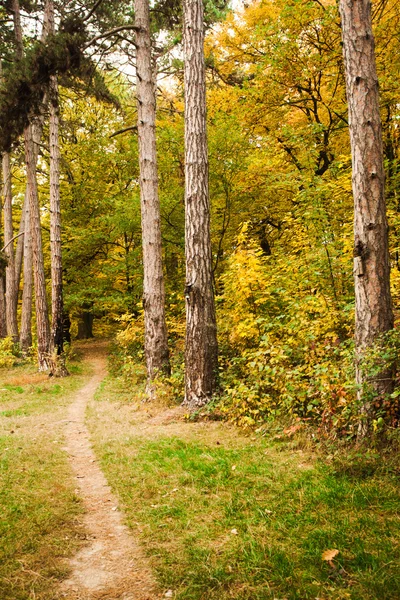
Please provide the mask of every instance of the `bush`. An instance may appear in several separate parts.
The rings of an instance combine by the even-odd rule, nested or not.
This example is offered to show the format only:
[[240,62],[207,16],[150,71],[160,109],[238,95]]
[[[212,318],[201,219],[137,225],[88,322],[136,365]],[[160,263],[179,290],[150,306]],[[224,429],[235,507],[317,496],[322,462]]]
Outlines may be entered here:
[[0,340],[0,368],[9,368],[15,365],[17,361],[17,357],[19,356],[19,350],[18,345],[14,344],[13,340],[8,337]]

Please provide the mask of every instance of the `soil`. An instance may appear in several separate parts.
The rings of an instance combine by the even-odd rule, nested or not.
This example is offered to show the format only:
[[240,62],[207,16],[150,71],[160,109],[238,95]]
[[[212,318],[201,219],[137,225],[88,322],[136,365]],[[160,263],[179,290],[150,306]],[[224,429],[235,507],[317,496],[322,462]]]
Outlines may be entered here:
[[98,386],[106,374],[106,348],[103,343],[92,344],[85,349],[86,360],[93,366],[93,375],[87,384],[78,392],[69,408],[69,413],[65,428],[65,436],[66,442],[64,450],[68,453],[72,469],[76,478],[77,486],[76,493],[82,500],[84,508],[81,525],[86,535],[87,544],[70,561],[70,575],[62,584],[59,597],[71,600],[153,600],[159,598],[150,568],[128,528],[124,524],[124,517],[98,463],[91,444],[88,430],[85,424],[85,413],[88,402],[92,399]]

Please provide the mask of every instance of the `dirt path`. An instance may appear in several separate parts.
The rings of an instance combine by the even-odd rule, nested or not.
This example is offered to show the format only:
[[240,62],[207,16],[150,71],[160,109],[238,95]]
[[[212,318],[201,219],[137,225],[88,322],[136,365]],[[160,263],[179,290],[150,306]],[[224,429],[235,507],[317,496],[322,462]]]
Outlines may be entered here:
[[69,562],[72,570],[69,578],[62,584],[60,597],[75,600],[154,600],[158,597],[150,571],[137,545],[123,522],[123,516],[119,510],[117,501],[106,481],[105,477],[97,463],[90,441],[88,430],[85,424],[85,412],[88,401],[92,399],[97,388],[106,373],[105,345],[97,344],[87,348],[85,355],[95,371],[89,382],[79,391],[70,407],[65,432],[66,443],[65,449],[69,456],[72,468],[77,480],[77,494],[82,498],[85,512],[81,521],[89,543]]

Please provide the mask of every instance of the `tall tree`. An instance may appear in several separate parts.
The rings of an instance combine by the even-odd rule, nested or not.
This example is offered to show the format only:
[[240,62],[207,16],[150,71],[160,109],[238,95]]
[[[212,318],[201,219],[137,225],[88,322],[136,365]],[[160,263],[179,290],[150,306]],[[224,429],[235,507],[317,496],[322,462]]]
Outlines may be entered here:
[[[7,337],[6,312],[5,292],[4,279],[4,275],[6,263],[5,256],[1,250],[0,255],[0,339]],[[0,228],[2,223],[2,203],[0,199]],[[0,235],[0,245],[2,249],[3,247],[2,238]]]
[[217,386],[218,353],[216,321],[213,286],[211,241],[210,234],[210,210],[208,176],[208,162],[204,44],[204,10],[202,0],[184,0],[184,74],[185,96],[185,228],[186,284],[185,290],[186,308],[185,385],[185,404],[192,408],[203,405],[209,401]]
[[21,349],[24,354],[28,353],[32,345],[32,307],[33,285],[33,269],[32,265],[33,261],[31,230],[30,207],[30,198],[29,185],[27,181],[26,188],[26,196],[23,208],[23,213],[21,217],[21,221],[23,220],[25,227],[24,231],[23,264],[23,272],[24,274],[22,300],[20,339]]
[[[23,206],[23,213],[21,217],[21,221],[24,225],[23,248],[23,271],[24,275],[23,284],[20,339],[21,348],[24,353],[28,352],[32,345],[32,315],[33,293],[33,253],[31,227],[30,192],[29,181],[26,181],[26,187],[25,198]],[[42,136],[44,121],[44,113],[40,115],[32,118],[33,158],[35,173],[38,159],[39,147]],[[17,258],[16,256],[16,267],[18,267]],[[18,275],[16,280],[19,281]]]
[[25,227],[24,219],[26,202],[28,197],[26,191],[23,205],[22,209],[18,235],[16,246],[15,255],[15,279],[17,290],[19,290],[22,272],[23,258]]
[[2,156],[3,190],[4,203],[3,207],[4,213],[4,237],[5,253],[7,261],[6,274],[6,289],[5,293],[6,299],[6,313],[7,335],[11,337],[15,343],[18,341],[17,304],[17,291],[15,277],[15,263],[13,239],[12,202],[12,191],[10,153],[4,152]]
[[[33,275],[35,291],[35,301],[39,370],[45,371],[49,370],[49,356],[50,334],[44,265],[39,202],[36,175],[36,157],[34,127],[34,115],[31,115],[30,121],[24,132],[26,170],[27,174],[27,184],[29,191],[30,232],[32,241],[33,261]],[[22,32],[20,18],[20,9],[19,0],[13,0],[13,7],[15,34],[18,56],[22,57]],[[48,16],[46,11],[44,19],[42,41],[48,32]]]
[[4,284],[4,280],[2,276],[0,276],[0,339],[5,338],[7,334],[6,322],[5,315],[6,308],[5,307],[5,299]]
[[352,179],[354,202],[354,257],[355,309],[356,375],[363,415],[359,429],[359,436],[365,436],[371,423],[372,404],[364,392],[365,384],[372,386],[377,396],[381,397],[393,389],[392,372],[385,372],[369,379],[363,367],[363,356],[381,334],[393,328],[393,315],[390,288],[390,268],[388,246],[388,226],[386,214],[382,135],[374,38],[372,30],[370,0],[340,0],[340,10],[342,25],[343,46],[348,104],[353,173]]
[[[51,263],[52,297],[52,319],[50,343],[50,349],[53,373],[59,375],[64,376],[68,374],[64,364],[63,355],[63,312],[62,252],[61,243],[61,218],[60,195],[60,160],[59,137],[59,112],[58,83],[56,75],[52,75],[50,79],[49,94],[50,116],[49,128],[50,140],[50,241]],[[53,0],[47,0],[46,10],[49,34],[55,34],[54,9]]]
[[[16,284],[15,271],[15,259],[13,237],[12,197],[12,181],[10,153],[6,151],[2,155],[3,200],[4,226],[4,236],[5,256],[7,261],[5,285],[6,319],[7,331],[7,335],[11,337],[15,343],[18,341],[17,305],[18,291]],[[2,69],[0,63],[0,79],[2,75]]]
[[165,317],[165,297],[162,255],[160,212],[159,197],[155,122],[156,114],[156,102],[155,85],[152,67],[152,48],[150,30],[149,0],[135,0],[136,56],[139,152],[143,261],[144,276],[143,289],[143,299],[145,330],[145,350],[148,380],[152,381],[158,372],[170,373],[167,331]]

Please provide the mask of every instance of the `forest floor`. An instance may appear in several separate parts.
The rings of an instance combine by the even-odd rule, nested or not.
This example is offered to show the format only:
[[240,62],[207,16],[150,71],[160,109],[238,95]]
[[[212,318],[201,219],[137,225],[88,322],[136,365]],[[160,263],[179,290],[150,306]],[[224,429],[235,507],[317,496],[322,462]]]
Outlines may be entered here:
[[0,599],[5,600],[155,600],[162,597],[190,600],[308,600],[380,600],[400,598],[400,499],[398,462],[373,450],[323,453],[299,440],[242,432],[222,422],[192,422],[181,407],[138,401],[138,388],[106,373],[106,346],[100,342],[84,345],[84,362],[71,364],[71,377],[55,381],[37,373],[28,365],[0,373]]

